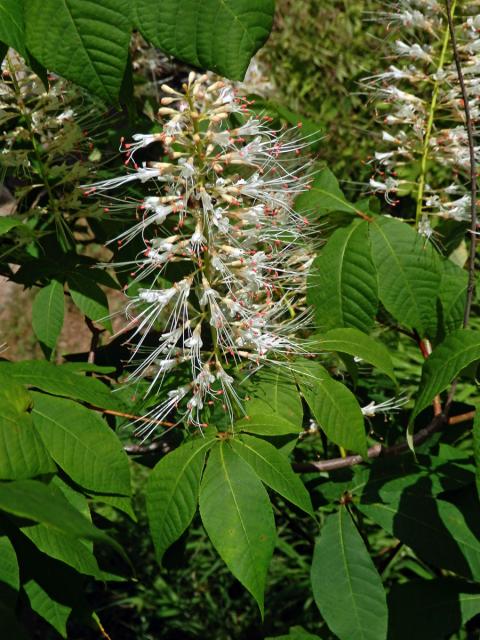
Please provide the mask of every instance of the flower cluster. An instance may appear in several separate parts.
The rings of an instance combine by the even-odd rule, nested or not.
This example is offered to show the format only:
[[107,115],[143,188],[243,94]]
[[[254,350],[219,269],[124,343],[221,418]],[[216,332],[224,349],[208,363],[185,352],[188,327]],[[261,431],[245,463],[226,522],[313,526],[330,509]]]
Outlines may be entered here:
[[[160,113],[162,132],[134,135],[131,143],[122,142],[121,148],[132,170],[122,176],[92,184],[87,193],[108,192],[130,184],[144,185],[145,196],[135,203],[138,221],[114,239],[121,247],[141,240],[141,252],[118,266],[133,269],[127,291],[130,298],[125,311],[134,330],[132,340],[134,369],[129,380],[148,379],[148,392],[157,392],[169,375],[169,389],[164,398],[147,416],[150,421],[141,431],[148,436],[154,424],[176,413],[178,419],[197,426],[205,426],[205,408],[219,403],[232,419],[243,411],[234,376],[242,368],[243,374],[269,363],[285,364],[290,355],[308,353],[300,336],[310,317],[305,301],[306,274],[314,256],[308,222],[291,208],[295,196],[308,188],[310,160],[301,160],[311,141],[287,129],[272,130],[268,117],[256,115],[247,100],[240,97],[230,83],[191,73],[181,91],[163,84]],[[141,162],[142,151],[157,142],[160,151],[157,161]],[[146,337],[157,331],[155,347],[147,346]],[[170,279],[170,286],[165,287],[165,277]]]
[[16,52],[10,48],[1,65],[0,93],[0,166],[3,172],[2,181],[12,192],[16,212],[33,218],[41,216],[44,232],[50,220],[54,222],[59,236],[70,246],[74,226],[79,218],[100,216],[99,205],[82,202],[78,185],[94,171],[101,157],[100,151],[94,147],[92,135],[105,125],[105,116],[101,117],[100,105],[80,90],[61,78],[49,75],[49,91],[42,81]]
[[[437,0],[400,0],[389,7],[380,15],[395,35],[392,45],[392,63],[386,71],[368,79],[369,88],[374,90],[383,118],[383,149],[374,155],[379,168],[377,176],[372,177],[370,184],[374,191],[384,193],[388,202],[394,205],[397,194],[412,193],[417,201],[416,217],[418,230],[427,236],[431,234],[430,216],[434,215],[461,221],[469,219],[470,196],[464,184],[470,168],[468,140],[466,131],[464,105],[452,54],[445,3]],[[478,0],[453,3],[456,34],[473,121],[478,120],[480,107],[480,21]],[[475,153],[480,158],[480,146],[476,146]]]

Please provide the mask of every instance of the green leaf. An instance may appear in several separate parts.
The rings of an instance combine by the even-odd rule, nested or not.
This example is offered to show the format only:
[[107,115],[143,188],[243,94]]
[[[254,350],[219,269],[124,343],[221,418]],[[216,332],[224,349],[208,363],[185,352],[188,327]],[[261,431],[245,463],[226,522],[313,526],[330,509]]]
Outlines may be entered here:
[[366,222],[355,222],[347,228],[339,228],[333,234],[314,261],[309,272],[307,298],[308,302],[313,306],[317,324],[323,331],[341,326],[352,327],[368,333],[373,326],[378,304],[377,281],[376,273],[371,256],[368,234],[368,226]]
[[275,524],[269,498],[261,482],[251,467],[234,452],[228,443],[222,441],[211,451],[201,485],[199,501],[201,518],[208,535],[217,551],[233,574],[253,596],[257,602],[263,618],[265,581],[275,544]]
[[40,290],[37,294],[34,301],[32,309],[32,326],[37,339],[51,351],[55,348],[57,341],[62,329],[64,320],[64,297],[63,284],[53,279],[50,284]]
[[388,376],[395,382],[395,377],[392,360],[389,351],[381,342],[366,335],[362,332],[352,328],[341,328],[331,330],[321,337],[314,337],[315,348],[324,351],[334,351],[344,353],[358,357],[377,368]]
[[314,516],[310,495],[299,478],[292,470],[287,458],[268,442],[242,433],[242,435],[231,439],[230,443],[234,451],[248,463],[260,479],[279,494],[304,511],[309,515]]
[[[0,235],[3,235],[7,233],[12,229],[16,227],[23,226],[23,225],[21,220],[12,216],[2,216],[0,219]],[[2,0],[0,0],[0,15],[1,13]]]
[[298,196],[295,201],[295,210],[304,213],[310,217],[327,215],[332,212],[342,212],[354,215],[357,213],[357,208],[352,204],[347,201],[339,186],[338,182],[334,175],[328,168],[323,168],[317,175],[311,184],[311,188]]
[[34,387],[55,395],[63,396],[86,402],[100,408],[119,410],[125,409],[123,403],[100,381],[92,377],[87,377],[70,371],[68,367],[63,367],[44,361],[31,360],[12,363],[6,361],[0,362],[0,373],[19,383]]
[[132,521],[137,522],[137,517],[133,508],[132,501],[131,497],[106,495],[92,495],[91,498],[92,502],[104,504],[114,508],[126,514],[130,517]]
[[336,444],[345,448],[359,453],[366,458],[367,454],[367,444],[364,426],[364,419],[359,405],[355,397],[345,385],[332,379],[326,370],[319,363],[308,361],[296,362],[295,365],[299,372],[297,379],[305,399],[311,410],[315,419],[330,440]]
[[462,326],[464,311],[465,307],[468,282],[468,273],[449,260],[439,260],[442,272],[442,277],[439,298],[442,306],[444,327],[447,333],[459,328]]
[[475,473],[477,492],[480,498],[480,407],[477,403],[474,416],[472,433],[473,435],[473,444],[475,464]]
[[118,437],[98,414],[72,401],[38,393],[33,393],[34,402],[33,413],[34,424],[45,446],[55,461],[74,482],[86,489],[101,493],[109,493],[127,495],[131,494],[129,465],[127,456]]
[[25,591],[29,599],[30,603],[32,609],[52,626],[63,638],[67,638],[67,632],[66,627],[67,621],[72,609],[52,599],[35,580],[29,580],[24,586]]
[[126,64],[131,31],[130,4],[129,0],[95,0],[95,2],[82,0],[28,0],[25,13],[27,45],[32,54],[46,67],[85,88],[108,102],[116,102],[120,89]]
[[338,512],[327,517],[314,551],[311,572],[312,589],[315,601],[330,629],[341,640],[386,640],[388,614],[385,593],[381,580],[362,539],[350,515],[344,506]]
[[99,285],[81,274],[76,274],[68,276],[68,283],[71,296],[74,303],[80,311],[86,315],[91,320],[100,324],[110,331],[113,332],[109,313],[109,309],[107,297]]
[[25,58],[27,54],[25,46],[25,38],[24,13],[23,0],[0,0],[0,41],[4,43],[16,50]]
[[423,365],[419,391],[411,417],[411,424],[417,415],[433,401],[434,397],[444,391],[463,369],[480,358],[480,334],[476,331],[465,329],[460,329],[449,334],[443,342],[435,348],[431,355],[426,359]]
[[[353,495],[361,495],[362,502],[378,501],[384,498],[389,501],[389,494],[402,492],[431,497],[447,491],[460,489],[472,483],[474,476],[474,468],[469,463],[469,456],[465,459],[456,459],[418,454],[416,458],[402,456],[395,458],[374,460],[368,467],[355,467],[354,472],[354,479],[347,490]],[[425,484],[425,479],[430,480]]]
[[436,316],[436,303],[440,282],[439,258],[431,245],[427,243],[407,224],[391,218],[384,217],[375,220],[370,226],[373,259],[378,272],[379,297],[385,307],[400,323],[409,328],[417,330],[422,338]]
[[10,587],[13,591],[18,592],[20,586],[19,567],[16,553],[14,548],[8,537],[4,536],[0,536],[0,582]]
[[419,481],[412,491],[384,494],[384,503],[358,504],[358,508],[368,517],[411,548],[424,560],[434,565],[454,572],[467,578],[480,579],[480,547],[479,528],[476,524],[472,527],[471,514],[478,512],[479,503],[469,495],[462,499],[460,491],[455,505],[443,500],[426,495],[428,488],[428,478]]
[[149,522],[158,562],[161,562],[165,552],[182,534],[190,524],[197,508],[199,488],[206,455],[209,449],[216,442],[211,438],[202,438],[189,442],[181,446],[161,459],[155,467],[149,479],[146,494],[146,505]]
[[31,478],[44,474],[55,472],[56,468],[34,426],[30,415],[25,414],[12,421],[0,415],[0,480],[7,480]]
[[255,378],[255,381],[251,388],[251,399],[246,402],[244,406],[248,417],[236,422],[236,429],[262,435],[284,435],[298,433],[302,430],[303,410],[300,398],[292,377],[279,368],[267,372],[263,372]]
[[432,580],[416,580],[401,584],[394,584],[390,591],[388,598],[389,612],[389,640],[438,640],[458,631],[474,616],[480,613],[480,586],[450,578],[437,578]]
[[272,26],[274,9],[274,0],[184,0],[163,0],[159,3],[148,0],[135,0],[136,22],[139,29],[146,39],[167,53],[197,67],[209,69],[234,80],[242,80],[252,57],[267,39]]
[[22,532],[40,551],[57,560],[63,562],[83,574],[92,576],[100,581],[106,578],[105,574],[99,567],[96,559],[93,553],[87,544],[70,534],[55,530],[46,525],[39,524],[33,526],[21,528]]
[[31,417],[27,410],[31,405],[32,399],[29,393],[20,385],[10,380],[1,373],[0,378],[0,404],[1,408],[0,423],[0,480],[7,480],[28,478],[56,471],[56,467],[33,426]]
[[123,553],[118,544],[103,532],[95,527],[68,502],[62,492],[54,486],[45,484],[34,480],[18,480],[12,482],[0,483],[0,509],[19,517],[27,518],[46,525],[57,531],[64,532],[78,538],[83,538],[95,541],[106,542]]

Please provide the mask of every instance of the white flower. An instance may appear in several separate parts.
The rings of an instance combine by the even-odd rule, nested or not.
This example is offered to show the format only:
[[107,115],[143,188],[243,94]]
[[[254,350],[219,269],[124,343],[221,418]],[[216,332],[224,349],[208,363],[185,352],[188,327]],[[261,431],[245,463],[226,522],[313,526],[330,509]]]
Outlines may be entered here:
[[[168,161],[152,162],[130,173],[91,186],[101,192],[128,186],[135,181],[145,185],[135,224],[113,239],[124,245],[134,239],[143,243],[144,251],[119,266],[135,266],[129,286],[138,288],[125,308],[132,327],[132,359],[136,364],[128,379],[133,384],[145,376],[149,381],[147,392],[161,394],[163,384],[174,376],[190,381],[160,398],[157,406],[146,415],[147,420],[182,419],[203,429],[207,410],[217,405],[224,409],[232,422],[245,411],[237,389],[236,367],[242,363],[242,374],[263,365],[285,365],[288,357],[309,352],[297,335],[311,322],[305,304],[307,270],[315,255],[304,218],[292,209],[295,196],[309,188],[309,161],[301,161],[301,153],[316,137],[298,138],[298,130],[272,131],[261,118],[249,111],[248,105],[226,81],[210,82],[207,77],[190,74],[185,94],[165,86],[159,115],[164,119],[162,134],[138,134],[131,146],[124,145],[127,154],[160,139]],[[162,279],[178,272],[183,278],[165,289]],[[234,130],[227,127],[230,113],[243,120]],[[146,347],[146,336],[153,334],[155,346]],[[151,424],[141,428],[142,435],[151,433]]]
[[408,398],[404,397],[400,397],[387,400],[377,404],[375,401],[372,401],[367,405],[361,408],[362,414],[367,417],[374,417],[378,413],[385,413],[398,411],[408,402]]

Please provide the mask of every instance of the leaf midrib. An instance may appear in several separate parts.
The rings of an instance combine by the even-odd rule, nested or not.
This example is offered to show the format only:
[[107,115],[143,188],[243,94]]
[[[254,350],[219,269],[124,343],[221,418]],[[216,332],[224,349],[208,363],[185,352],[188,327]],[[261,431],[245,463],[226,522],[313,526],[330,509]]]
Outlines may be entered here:
[[338,513],[339,532],[340,546],[342,559],[344,566],[347,579],[350,589],[350,594],[354,612],[357,623],[357,627],[361,632],[363,638],[365,638],[364,631],[359,614],[358,608],[356,604],[356,599],[354,596],[353,586],[348,564],[347,559],[346,553],[343,533],[342,526],[342,515],[344,512],[342,507]]

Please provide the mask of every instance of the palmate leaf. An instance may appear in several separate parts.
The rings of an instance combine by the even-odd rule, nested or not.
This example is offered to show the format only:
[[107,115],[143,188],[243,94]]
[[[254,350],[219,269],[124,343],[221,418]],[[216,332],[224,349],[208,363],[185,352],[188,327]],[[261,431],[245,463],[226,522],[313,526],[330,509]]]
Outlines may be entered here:
[[97,413],[80,405],[74,401],[33,392],[32,395],[34,400],[33,415],[34,424],[45,446],[55,461],[72,480],[84,488],[100,493],[130,495],[131,491],[128,459],[117,436]]
[[150,528],[158,562],[162,560],[164,553],[182,534],[190,524],[197,508],[199,488],[206,455],[209,449],[215,442],[214,438],[209,435],[202,438],[186,443],[164,457],[157,464],[149,478],[146,495],[146,505]]
[[271,444],[264,440],[243,434],[231,440],[231,445],[234,451],[248,463],[263,482],[292,503],[310,515],[314,515],[310,497],[308,492],[298,476],[293,472],[289,460]]
[[233,574],[253,596],[257,602],[263,617],[264,603],[264,595],[266,576],[275,544],[276,533],[271,504],[263,484],[248,463],[236,454],[228,442],[221,442],[212,449],[201,485],[199,501],[201,518],[208,535],[215,548]]
[[337,229],[322,249],[312,265],[309,273],[307,299],[313,307],[317,324],[321,331],[341,327],[353,327],[368,333],[373,325],[378,304],[377,281],[375,268],[372,261],[368,233],[368,225],[365,221],[355,222],[348,227]]
[[52,352],[55,347],[63,326],[64,318],[64,295],[63,284],[53,279],[48,285],[40,290],[35,297],[32,309],[32,324],[33,330],[38,340],[47,348],[48,352]]
[[465,329],[458,329],[447,336],[445,340],[436,348],[423,364],[419,391],[412,414],[410,423],[412,424],[415,417],[433,401],[434,397],[446,389],[453,380],[459,375],[462,370],[473,362],[480,359],[480,335],[476,331]]
[[130,4],[128,0],[57,0],[27,0],[25,14],[27,45],[32,54],[46,67],[91,91],[106,101],[114,102],[118,96],[126,64],[131,31]]
[[209,69],[234,80],[242,80],[251,58],[266,40],[272,27],[274,8],[274,0],[181,0],[163,0],[159,3],[148,0],[135,0],[135,20],[140,31],[151,42],[165,52],[197,67]]
[[401,584],[394,584],[388,596],[389,616],[389,629],[388,640],[436,640],[447,637],[459,630],[474,616],[480,613],[480,586],[451,578],[437,578],[432,580],[416,580]]
[[430,244],[425,242],[408,224],[386,217],[377,219],[370,224],[370,233],[373,259],[378,273],[379,298],[385,307],[402,325],[416,330],[423,337],[436,315],[436,304],[441,275],[438,256]]
[[346,508],[342,506],[337,513],[327,516],[314,550],[311,572],[312,588],[316,604],[329,627],[340,640],[386,640],[388,613],[386,603],[386,596],[381,580],[362,539]]

